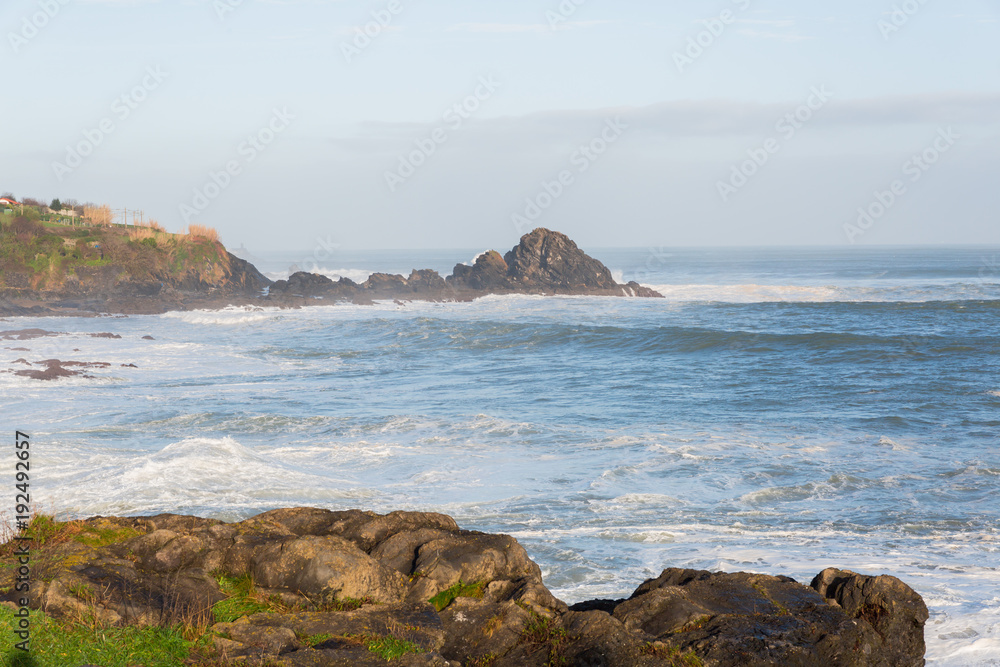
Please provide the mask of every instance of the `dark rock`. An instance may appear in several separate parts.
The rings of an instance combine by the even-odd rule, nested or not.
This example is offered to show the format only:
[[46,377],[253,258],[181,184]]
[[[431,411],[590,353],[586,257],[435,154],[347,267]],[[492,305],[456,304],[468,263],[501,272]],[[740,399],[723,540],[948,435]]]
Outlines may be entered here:
[[339,298],[348,298],[359,290],[361,286],[347,278],[341,278],[336,282],[323,275],[300,272],[294,274],[286,281],[279,281],[271,285],[270,294],[280,296],[322,297]]
[[491,250],[477,257],[472,266],[462,264],[456,265],[453,271],[453,275],[448,278],[448,283],[459,289],[467,289],[486,292],[510,289],[508,278],[508,266],[503,257],[495,251]]
[[98,338],[117,339],[121,339],[122,337],[116,334],[104,332],[105,333],[95,333],[87,334],[91,337]]
[[310,297],[328,294],[334,291],[334,281],[323,275],[301,272],[293,273],[287,280],[275,282],[270,289],[271,294],[286,294]]
[[431,293],[445,290],[448,286],[444,278],[443,279],[437,271],[426,269],[424,270],[413,270],[406,282],[410,290],[415,293]]
[[154,336],[146,335],[142,337],[142,340],[155,340]]
[[521,238],[520,243],[503,257],[508,268],[508,278],[512,288],[548,288],[562,291],[617,290],[618,286],[608,269],[600,262],[581,251],[573,241],[563,234],[539,228]]
[[407,281],[403,276],[380,273],[373,273],[361,286],[363,289],[372,291],[385,292],[396,294],[405,291],[407,287]]
[[58,360],[46,360],[37,363],[46,367],[45,370],[34,370],[36,369],[14,371],[14,375],[42,381],[51,381],[66,377],[71,377],[81,375],[80,371],[75,371],[65,368],[63,363]]
[[46,337],[63,335],[57,332],[52,332],[40,329],[24,329],[15,331],[0,331],[0,340],[29,340]]
[[849,571],[829,568],[817,575],[810,584],[822,597],[835,601],[849,617],[863,621],[871,625],[883,641],[879,653],[887,665],[915,666],[924,664],[924,626],[929,616],[927,606],[919,595],[896,577],[885,575],[875,577],[862,575]]

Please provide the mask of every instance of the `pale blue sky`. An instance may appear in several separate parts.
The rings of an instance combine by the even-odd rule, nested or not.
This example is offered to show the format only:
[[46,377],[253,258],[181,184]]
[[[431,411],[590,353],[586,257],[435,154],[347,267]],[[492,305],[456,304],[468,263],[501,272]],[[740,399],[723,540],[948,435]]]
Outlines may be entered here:
[[[321,237],[349,247],[510,247],[519,235],[514,218],[563,231],[587,246],[802,244],[1000,243],[1000,0],[849,0],[833,3],[750,0],[658,2],[588,0],[561,14],[559,0],[490,2],[307,0],[9,0],[0,7],[0,64],[7,87],[0,99],[0,189],[22,196],[75,198],[143,209],[174,230],[191,221],[216,226],[227,243],[259,250],[310,248]],[[349,63],[342,49],[376,12],[393,18]],[[593,141],[616,119],[625,128],[599,157],[576,152]],[[860,229],[858,207],[879,213],[877,193],[888,192],[895,180],[904,186],[882,215]],[[398,166],[420,141],[436,149],[412,174]],[[102,122],[114,130],[74,166],[66,147],[93,143]],[[679,70],[676,58],[699,33],[705,49]],[[770,140],[776,140],[764,165],[743,165]],[[465,118],[445,114],[476,91]],[[741,165],[753,175],[728,192],[732,176]],[[935,162],[914,168],[911,157],[926,152]],[[800,112],[793,134],[779,119]],[[246,141],[263,130],[267,146]],[[234,175],[217,176],[231,161]]]

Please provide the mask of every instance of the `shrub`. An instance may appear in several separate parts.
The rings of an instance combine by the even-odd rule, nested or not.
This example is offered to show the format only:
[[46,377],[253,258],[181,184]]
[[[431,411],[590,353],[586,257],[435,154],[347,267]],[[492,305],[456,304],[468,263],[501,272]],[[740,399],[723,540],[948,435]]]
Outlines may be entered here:
[[155,238],[156,233],[152,228],[136,226],[129,229],[128,233],[130,240],[137,242],[141,242],[146,240]]
[[110,206],[106,205],[96,206],[98,205],[85,205],[83,217],[93,225],[108,227],[112,224],[114,217]]
[[36,237],[46,234],[44,227],[36,219],[32,219],[27,216],[19,216],[14,219],[10,226],[10,231],[17,236],[20,241],[30,240]]
[[195,224],[191,224],[188,229],[188,235],[194,237],[198,237],[206,239],[213,242],[219,242],[219,237],[218,233],[214,228]]

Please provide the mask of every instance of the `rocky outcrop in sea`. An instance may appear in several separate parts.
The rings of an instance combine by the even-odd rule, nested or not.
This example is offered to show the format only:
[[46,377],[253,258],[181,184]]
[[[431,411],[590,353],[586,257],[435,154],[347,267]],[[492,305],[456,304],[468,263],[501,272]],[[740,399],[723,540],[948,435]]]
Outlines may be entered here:
[[[734,667],[738,665],[916,667],[924,664],[923,628],[929,614],[920,596],[892,575],[871,576],[834,569],[823,570],[808,586],[783,576],[670,569],[640,585],[628,598],[564,604],[545,587],[539,567],[513,537],[463,530],[447,515],[417,512],[376,513],[302,508],[273,510],[238,523],[169,514],[142,518],[94,518],[59,527],[35,556],[30,605],[57,617],[86,617],[101,625],[202,625],[211,638],[211,651],[193,660],[243,660],[249,665],[342,666],[398,665],[522,667],[543,666],[677,666]],[[13,584],[14,570],[0,574],[4,587]]]
[[375,274],[361,285],[343,277],[337,283],[324,276],[306,273],[296,273],[287,280],[274,283],[270,289],[271,298],[279,301],[291,297],[321,298],[329,300],[415,299],[450,300],[469,300],[489,294],[531,294],[660,297],[658,293],[637,283],[617,284],[606,265],[584,253],[567,235],[539,228],[521,238],[519,244],[503,256],[492,250],[481,254],[472,265],[458,264],[445,279],[433,270],[414,270],[408,278],[401,275]]

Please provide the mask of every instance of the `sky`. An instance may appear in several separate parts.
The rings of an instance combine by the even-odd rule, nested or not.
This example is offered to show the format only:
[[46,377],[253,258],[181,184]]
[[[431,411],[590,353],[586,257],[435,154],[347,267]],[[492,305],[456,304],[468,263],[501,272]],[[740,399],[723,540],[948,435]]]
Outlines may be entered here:
[[0,98],[0,190],[21,197],[74,199],[142,212],[175,232],[192,223],[216,227],[225,243],[258,252],[336,246],[344,248],[508,248],[535,226],[563,231],[585,247],[640,247],[773,245],[1000,244],[1000,0],[843,0],[830,4],[783,0],[492,0],[5,0],[0,7],[0,68],[5,86]]

